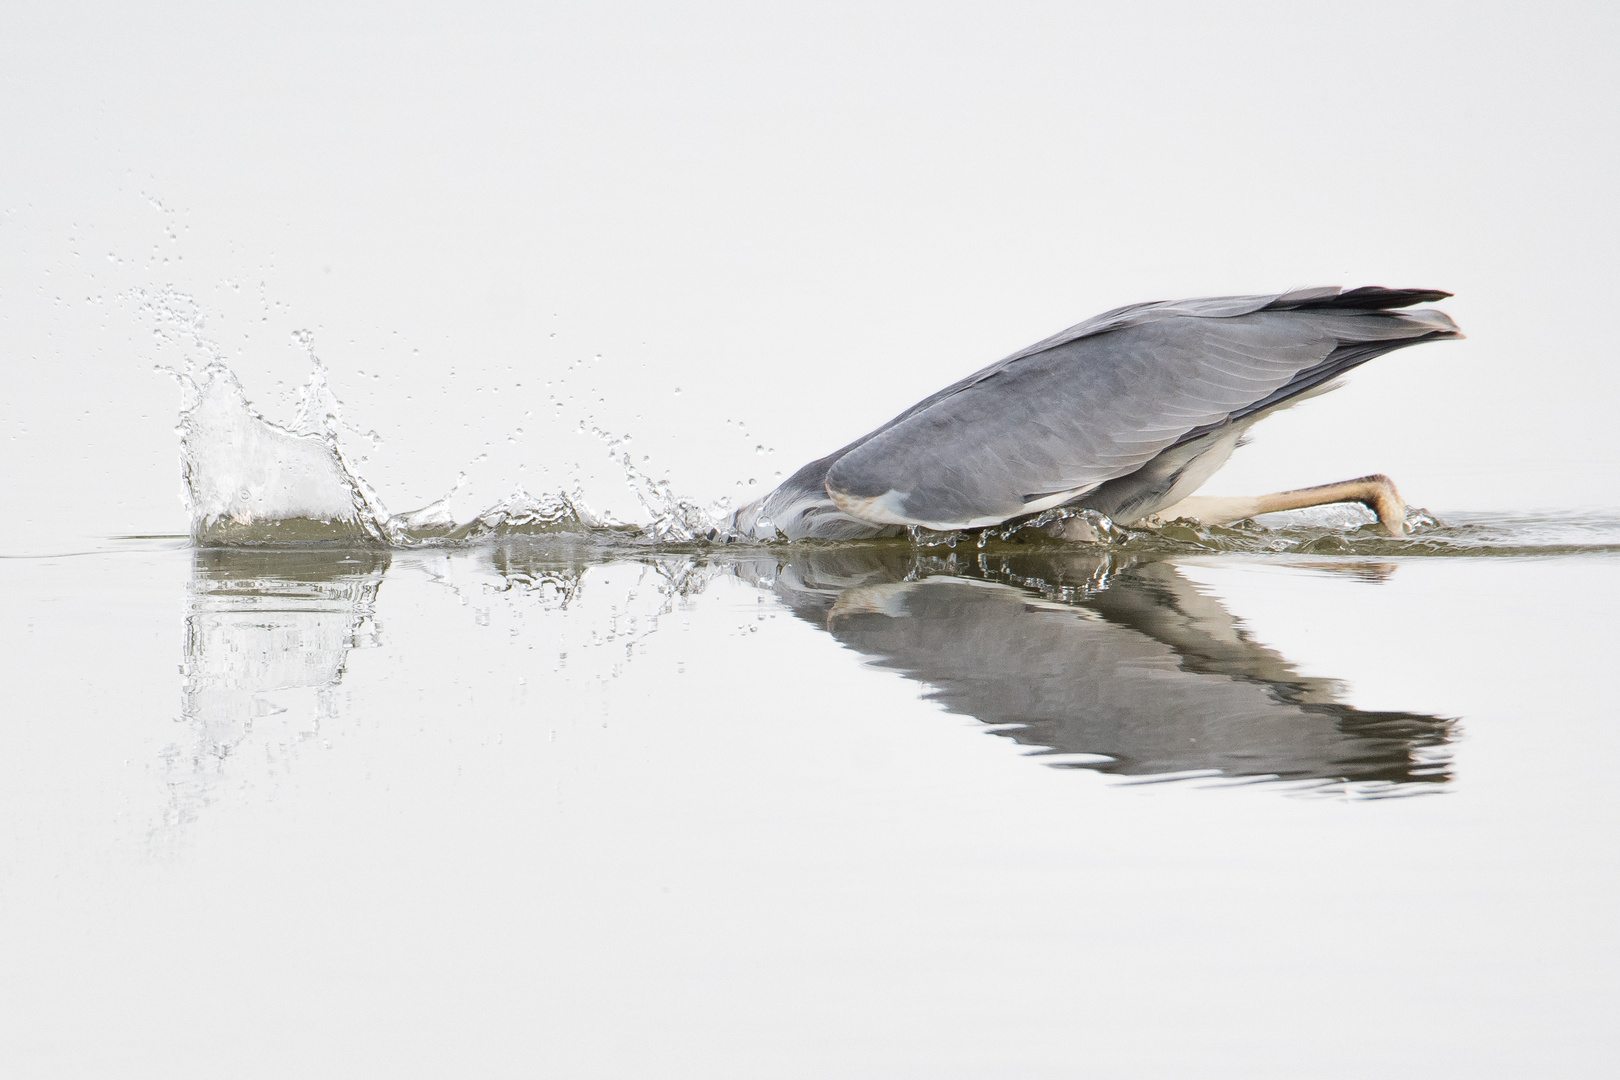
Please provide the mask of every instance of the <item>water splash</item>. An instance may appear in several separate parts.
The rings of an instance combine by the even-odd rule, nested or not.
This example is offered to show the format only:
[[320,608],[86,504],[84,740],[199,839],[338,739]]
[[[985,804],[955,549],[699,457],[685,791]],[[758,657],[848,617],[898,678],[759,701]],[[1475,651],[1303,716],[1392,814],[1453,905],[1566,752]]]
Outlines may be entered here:
[[291,427],[273,423],[255,411],[216,343],[207,334],[203,312],[192,296],[167,287],[160,290],[134,290],[126,297],[152,325],[156,348],[180,353],[175,362],[157,364],[155,369],[174,378],[181,390],[181,464],[193,540],[199,544],[307,543],[325,541],[386,542],[388,516],[378,497],[348,463],[338,440],[342,409],[327,385],[325,369],[313,350],[313,337],[306,330],[298,335],[310,357],[311,373],[300,393],[297,417]]
[[[541,535],[560,533],[585,533],[615,529],[614,522],[599,517],[579,499],[561,493],[534,498],[520,487],[513,495],[489,508],[472,521],[453,528],[445,538],[457,541],[475,540],[492,537]],[[428,537],[418,530],[402,529],[400,535],[402,539],[420,541]],[[412,514],[407,516],[413,522],[418,515]]]
[[337,542],[409,547],[561,533],[592,535],[605,541],[662,544],[734,541],[727,499],[707,507],[676,494],[668,481],[655,479],[636,466],[626,447],[629,435],[616,436],[581,421],[581,429],[603,441],[649,521],[643,525],[619,522],[590,508],[581,490],[532,495],[522,487],[470,519],[458,521],[450,503],[466,476],[445,496],[414,511],[391,515],[345,448],[345,438],[381,442],[375,431],[362,431],[347,423],[309,330],[295,331],[294,338],[308,356],[309,374],[297,394],[296,416],[290,424],[278,424],[258,412],[206,329],[201,309],[190,295],[169,289],[133,292],[129,297],[152,324],[159,349],[179,350],[178,361],[156,365],[181,387],[180,435],[182,468],[192,541],[200,546],[296,545]]
[[[181,417],[182,469],[191,516],[192,539],[199,544],[307,543],[321,541],[390,541],[389,517],[379,500],[348,466],[331,429],[319,424],[318,414],[301,409],[298,427],[286,428],[269,421],[255,412],[231,370],[215,361],[197,373],[180,375],[191,402]],[[311,400],[324,388],[312,378]]]
[[729,539],[720,515],[676,496],[668,484],[644,476],[622,455],[628,481],[653,520],[645,526],[621,523],[591,509],[580,490],[532,495],[522,487],[467,521],[456,519],[451,504],[454,491],[422,508],[392,515],[344,452],[339,436],[340,408],[327,385],[325,369],[312,354],[312,372],[300,393],[298,420],[290,427],[279,426],[254,410],[230,369],[216,361],[196,373],[178,374],[190,400],[181,414],[182,461],[194,541],[201,545],[295,544],[340,541],[405,547],[478,541],[491,538],[569,533],[662,543]]

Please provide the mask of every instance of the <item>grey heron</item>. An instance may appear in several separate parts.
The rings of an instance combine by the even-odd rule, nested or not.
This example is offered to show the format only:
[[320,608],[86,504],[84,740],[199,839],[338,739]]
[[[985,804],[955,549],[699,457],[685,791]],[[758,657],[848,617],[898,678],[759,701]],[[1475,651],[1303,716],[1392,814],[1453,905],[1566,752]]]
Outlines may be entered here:
[[737,531],[758,538],[858,539],[897,534],[910,526],[951,531],[999,526],[1058,506],[1096,510],[1120,524],[1181,517],[1224,524],[1262,513],[1342,502],[1366,504],[1394,536],[1405,533],[1405,508],[1392,481],[1381,475],[1267,495],[1235,498],[1198,497],[1194,493],[1224,464],[1249,428],[1266,415],[1330,388],[1336,378],[1378,355],[1422,341],[1463,336],[1449,317],[1436,309],[1399,310],[1451,296],[1439,290],[1327,287],[1271,295],[1218,297],[1138,304],[1109,311],[1030,346],[925,398],[881,427],[800,469],[765,497],[736,511]]

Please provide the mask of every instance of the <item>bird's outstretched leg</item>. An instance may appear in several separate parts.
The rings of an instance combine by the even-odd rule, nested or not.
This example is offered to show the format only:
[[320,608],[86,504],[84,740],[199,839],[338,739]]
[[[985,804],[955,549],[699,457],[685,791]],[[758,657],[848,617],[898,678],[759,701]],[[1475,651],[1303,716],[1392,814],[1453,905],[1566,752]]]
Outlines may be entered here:
[[1392,536],[1403,536],[1406,532],[1404,503],[1390,478],[1379,473],[1353,480],[1259,496],[1225,497],[1189,497],[1153,516],[1164,521],[1189,518],[1212,524],[1227,524],[1260,514],[1347,502],[1360,503],[1373,511]]

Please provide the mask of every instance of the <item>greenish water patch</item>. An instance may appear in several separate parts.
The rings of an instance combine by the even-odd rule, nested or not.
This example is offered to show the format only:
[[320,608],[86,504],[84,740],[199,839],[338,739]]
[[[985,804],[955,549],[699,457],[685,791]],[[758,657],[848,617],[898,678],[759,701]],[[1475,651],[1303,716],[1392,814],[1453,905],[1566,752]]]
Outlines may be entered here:
[[[1417,510],[1408,517],[1409,535],[1392,537],[1368,514],[1363,518],[1346,508],[1329,508],[1333,513],[1270,515],[1265,523],[1251,519],[1223,527],[1179,519],[1156,528],[1121,528],[1106,521],[1095,544],[1130,553],[1163,557],[1192,554],[1219,553],[1360,557],[1529,557],[1620,553],[1620,516],[1581,513],[1436,515]],[[1034,522],[1011,529],[952,533],[919,533],[913,541],[927,548],[970,546],[991,552],[1007,546],[1071,544]]]

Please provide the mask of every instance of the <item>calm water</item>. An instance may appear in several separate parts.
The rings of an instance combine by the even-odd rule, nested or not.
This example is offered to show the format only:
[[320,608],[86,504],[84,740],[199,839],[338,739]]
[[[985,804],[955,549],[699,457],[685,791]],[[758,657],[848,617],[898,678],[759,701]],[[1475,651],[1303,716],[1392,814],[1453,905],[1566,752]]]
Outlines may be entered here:
[[590,533],[511,535],[453,547],[194,548],[184,539],[113,539],[84,554],[0,560],[0,638],[9,671],[0,867],[3,1038],[22,1075],[1091,1076],[1607,1076],[1615,1062],[1618,730],[1611,675],[1620,574],[1617,523],[1576,517],[1452,522],[1396,542],[1344,523],[1190,532],[1109,545],[902,542],[816,547],[674,546]]

